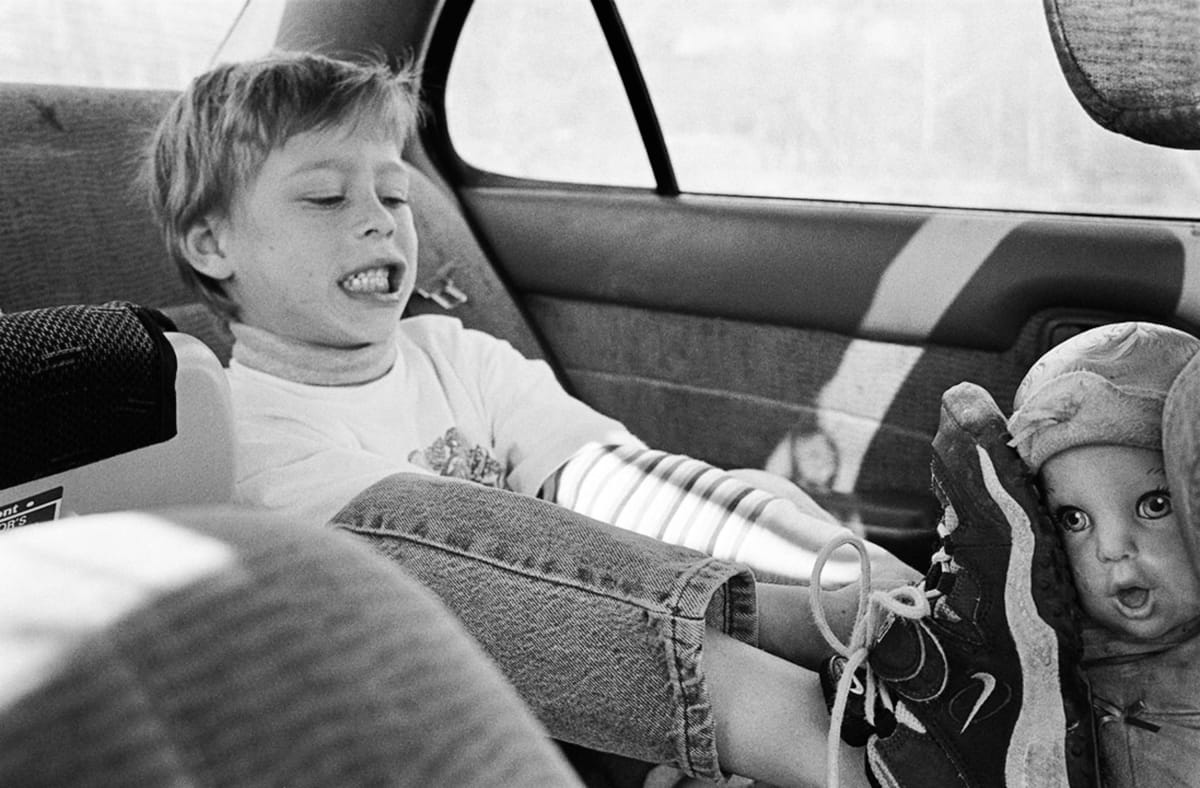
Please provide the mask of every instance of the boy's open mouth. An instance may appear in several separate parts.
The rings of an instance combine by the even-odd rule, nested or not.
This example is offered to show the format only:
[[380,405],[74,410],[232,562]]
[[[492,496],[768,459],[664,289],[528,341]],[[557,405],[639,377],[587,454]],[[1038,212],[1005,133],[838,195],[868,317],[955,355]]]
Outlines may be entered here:
[[354,297],[391,301],[396,301],[400,298],[399,288],[401,277],[401,267],[395,264],[386,264],[357,271],[340,279],[338,283],[342,290]]

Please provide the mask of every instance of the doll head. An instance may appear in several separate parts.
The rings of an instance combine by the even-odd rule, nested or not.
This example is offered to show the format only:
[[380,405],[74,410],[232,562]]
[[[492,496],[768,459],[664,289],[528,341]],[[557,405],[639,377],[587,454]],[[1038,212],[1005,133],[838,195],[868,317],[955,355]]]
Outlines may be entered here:
[[1187,544],[1184,522],[1173,508],[1163,456],[1163,406],[1175,377],[1200,349],[1200,340],[1180,331],[1151,323],[1120,323],[1085,332],[1050,350],[1032,367],[1018,389],[1009,426],[1013,446],[1038,477],[1047,508],[1060,530],[1082,608],[1097,624],[1120,635],[1141,640],[1154,640],[1200,618],[1200,577]]

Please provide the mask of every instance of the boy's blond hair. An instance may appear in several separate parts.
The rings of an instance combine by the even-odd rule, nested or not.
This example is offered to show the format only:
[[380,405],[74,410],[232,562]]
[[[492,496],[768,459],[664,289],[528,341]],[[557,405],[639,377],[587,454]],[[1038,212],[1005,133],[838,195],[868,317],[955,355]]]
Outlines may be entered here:
[[411,68],[374,61],[352,62],[309,53],[277,52],[259,59],[217,66],[194,79],[167,111],[152,138],[142,170],[142,180],[169,252],[185,279],[220,317],[236,320],[238,307],[226,294],[220,282],[193,269],[183,251],[187,231],[206,216],[227,214],[235,191],[253,178],[270,152],[297,134],[347,124],[365,124],[375,133],[394,138],[401,149],[416,126],[420,115],[416,72]]

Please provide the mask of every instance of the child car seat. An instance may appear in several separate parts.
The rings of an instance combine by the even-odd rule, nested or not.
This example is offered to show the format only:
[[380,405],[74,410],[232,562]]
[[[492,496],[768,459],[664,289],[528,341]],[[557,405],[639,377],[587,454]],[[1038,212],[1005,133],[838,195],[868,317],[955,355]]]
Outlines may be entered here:
[[158,312],[127,303],[112,302],[94,306],[61,306],[0,315],[0,434],[4,450],[0,455],[0,530],[65,515],[230,501],[233,484],[232,416],[227,382],[217,357],[199,339],[172,331],[175,326]]

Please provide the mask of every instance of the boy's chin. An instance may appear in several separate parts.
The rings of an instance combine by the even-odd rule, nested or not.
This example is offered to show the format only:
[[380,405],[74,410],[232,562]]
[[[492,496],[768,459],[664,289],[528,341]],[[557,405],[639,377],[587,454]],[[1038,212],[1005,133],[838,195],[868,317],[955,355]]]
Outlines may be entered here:
[[366,320],[357,321],[354,325],[313,333],[308,336],[296,338],[311,345],[319,346],[332,350],[359,351],[373,347],[389,347],[393,344],[399,320],[398,312],[393,318]]
[[361,350],[373,347],[385,347],[390,348],[393,344],[397,325],[394,323],[388,328],[380,331],[362,332],[346,338],[339,344],[332,344],[332,346],[348,350]]

